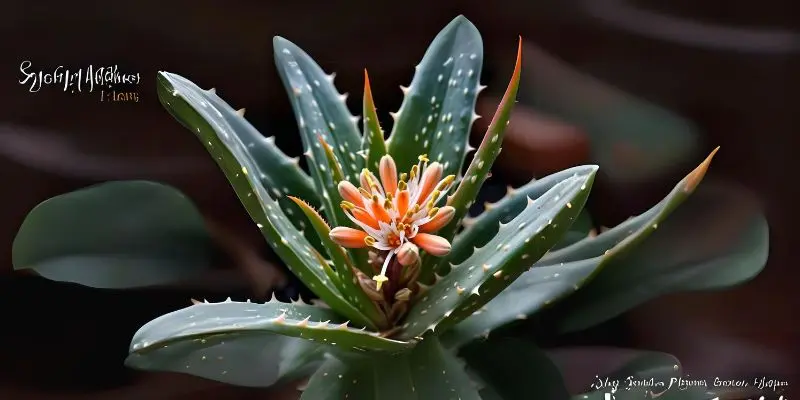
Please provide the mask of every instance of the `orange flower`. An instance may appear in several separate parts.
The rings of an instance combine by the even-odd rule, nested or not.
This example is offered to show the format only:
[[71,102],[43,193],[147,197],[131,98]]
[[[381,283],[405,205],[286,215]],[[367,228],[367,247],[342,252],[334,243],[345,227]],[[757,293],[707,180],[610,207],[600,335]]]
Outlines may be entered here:
[[380,274],[373,277],[379,289],[388,279],[385,274],[393,255],[397,254],[405,244],[404,251],[414,251],[408,246],[417,246],[433,256],[444,256],[450,252],[450,244],[445,238],[431,234],[446,225],[453,217],[454,209],[450,206],[441,208],[435,207],[446,195],[456,178],[453,174],[442,179],[443,167],[439,162],[430,163],[425,155],[419,156],[419,163],[411,168],[410,172],[398,175],[395,162],[391,156],[386,155],[380,160],[379,167],[380,181],[370,170],[364,169],[360,176],[360,188],[347,181],[340,182],[338,186],[340,194],[344,200],[341,205],[349,219],[355,223],[362,231],[353,228],[337,227],[330,232],[331,239],[343,247],[356,248],[368,246],[387,252]]

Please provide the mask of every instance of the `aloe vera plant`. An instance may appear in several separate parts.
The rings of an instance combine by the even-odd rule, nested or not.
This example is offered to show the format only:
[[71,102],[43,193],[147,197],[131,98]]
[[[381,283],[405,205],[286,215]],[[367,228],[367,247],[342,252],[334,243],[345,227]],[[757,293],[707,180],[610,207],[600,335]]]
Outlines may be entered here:
[[[650,273],[670,283],[654,289],[661,292],[725,287],[747,280],[759,272],[766,260],[766,225],[760,214],[747,222],[747,240],[736,247],[749,252],[732,276],[707,259],[683,262],[683,271],[703,268],[704,280],[671,274],[668,260],[648,269],[624,268],[625,261],[676,250],[656,246],[643,255],[636,252],[642,243],[663,243],[660,225],[669,226],[668,216],[698,188],[716,150],[653,208],[599,235],[590,233],[584,208],[599,166],[577,166],[509,190],[508,195],[475,217],[467,214],[500,151],[519,86],[522,51],[521,41],[508,88],[477,149],[467,142],[475,114],[483,58],[482,41],[476,27],[461,15],[439,32],[419,64],[387,136],[379,122],[366,71],[362,121],[350,113],[344,96],[334,86],[334,74],[327,74],[300,48],[280,36],[274,39],[275,62],[295,112],[309,171],[305,171],[244,119],[244,110],[235,111],[212,90],[203,90],[185,77],[161,71],[158,76],[158,95],[165,109],[198,137],[216,161],[267,242],[286,265],[319,298],[312,301],[254,303],[249,301],[200,302],[149,321],[133,337],[127,364],[140,369],[180,372],[238,385],[264,387],[310,375],[302,399],[431,399],[528,398],[542,392],[559,399],[568,396],[557,379],[544,379],[545,371],[557,371],[531,342],[497,353],[498,345],[483,341],[492,332],[527,317],[546,315],[557,333],[576,330],[607,320],[649,298],[641,293],[612,297],[605,288],[626,292],[603,276],[636,271],[643,280]],[[492,353],[518,358],[494,370]],[[585,288],[591,297],[579,296]]]

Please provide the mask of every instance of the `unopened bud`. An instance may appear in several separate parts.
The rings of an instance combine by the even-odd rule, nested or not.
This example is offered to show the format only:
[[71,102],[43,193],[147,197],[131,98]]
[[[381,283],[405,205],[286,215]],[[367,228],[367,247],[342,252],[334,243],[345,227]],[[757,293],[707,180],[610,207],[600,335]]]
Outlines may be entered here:
[[389,312],[388,318],[392,323],[396,323],[405,315],[408,310],[408,302],[403,301],[399,301],[394,303],[391,308]]
[[376,282],[362,273],[358,273],[358,277],[357,278],[359,285],[371,300],[378,302],[384,300],[382,293],[377,289]]
[[395,300],[404,302],[408,302],[410,299],[413,293],[410,289],[406,288],[404,288],[397,291],[394,296]]
[[400,264],[404,266],[409,266],[414,265],[420,262],[419,250],[417,246],[410,242],[405,242],[400,248],[397,253],[397,258]]

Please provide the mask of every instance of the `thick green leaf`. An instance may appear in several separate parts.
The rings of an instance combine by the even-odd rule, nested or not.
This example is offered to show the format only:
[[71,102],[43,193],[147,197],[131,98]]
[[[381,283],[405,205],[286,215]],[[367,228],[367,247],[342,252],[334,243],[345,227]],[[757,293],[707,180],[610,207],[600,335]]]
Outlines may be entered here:
[[[158,93],[162,104],[179,122],[196,135],[201,142],[211,154],[216,156],[220,149],[215,148],[213,143],[220,138],[228,146],[240,148],[237,153],[248,156],[257,167],[258,178],[265,189],[273,194],[283,209],[287,210],[287,216],[298,229],[304,230],[306,222],[303,218],[293,214],[293,205],[285,195],[294,195],[317,207],[320,203],[311,180],[299,167],[297,158],[289,158],[274,144],[274,137],[265,137],[243,117],[244,110],[236,111],[216,94],[215,90],[204,90],[182,76],[161,71],[158,76]],[[313,235],[305,235],[314,243]]]
[[455,191],[447,200],[447,204],[454,207],[456,212],[452,221],[437,234],[451,240],[476,197],[485,180],[490,176],[490,171],[501,150],[506,128],[510,121],[511,113],[514,107],[519,83],[522,52],[522,43],[520,39],[514,70],[508,86],[495,114],[463,178],[459,183]]
[[101,288],[125,288],[164,284],[195,277],[202,270],[209,267],[213,243],[205,228],[203,217],[190,201],[176,189],[153,182],[139,181],[118,181],[93,186],[54,197],[36,206],[24,220],[13,243],[12,258],[15,269],[32,269],[47,279],[70,282]]
[[381,129],[368,77],[367,71],[365,70],[364,82],[365,80],[363,102],[363,126],[362,149],[363,154],[366,160],[366,167],[376,171],[378,170],[380,160],[387,152],[383,130]]
[[461,349],[459,355],[465,359],[469,370],[477,373],[483,386],[480,392],[483,399],[491,398],[513,400],[520,399],[567,399],[569,394],[559,371],[547,355],[532,342],[518,338],[506,337],[498,337],[482,342],[476,342]]
[[489,337],[490,333],[496,329],[519,320],[524,320],[563,297],[575,292],[580,286],[604,261],[603,256],[584,260],[578,260],[554,266],[535,266],[523,274],[511,285],[480,309],[445,333],[442,339],[448,347],[456,348],[478,339]]
[[483,58],[483,46],[480,34],[476,27],[463,16],[459,16],[451,22],[434,38],[416,69],[414,77],[409,87],[404,89],[405,97],[398,112],[393,115],[395,122],[387,143],[389,152],[396,161],[398,170],[407,170],[417,163],[417,157],[421,154],[428,154],[431,160],[441,162],[444,167],[444,176],[452,174],[459,175],[469,146],[468,139],[472,124],[476,120],[475,105],[478,94],[483,87],[479,85]]
[[650,398],[651,392],[657,395],[664,392],[668,389],[677,391],[680,383],[679,378],[684,378],[678,360],[672,355],[658,352],[606,347],[568,347],[549,351],[548,355],[560,371],[571,392],[580,394],[575,396],[574,399],[592,399],[603,400],[606,393],[613,394],[617,400]]
[[[476,312],[448,333],[447,342],[449,346],[458,346],[483,336],[488,336],[491,331],[516,320],[525,319],[564,298],[573,295],[604,267],[615,262],[656,230],[652,228],[663,223],[667,216],[690,195],[692,191],[686,191],[687,183],[702,179],[707,163],[699,167],[702,173],[698,177],[694,172],[679,182],[671,192],[660,202],[647,211],[593,238],[588,237],[581,241],[546,255],[504,291],[487,304],[485,308]],[[547,177],[528,185],[534,185],[552,178]],[[497,207],[487,211],[498,215]],[[510,209],[513,203],[513,197],[506,205]]]
[[530,200],[526,208],[509,223],[501,226],[495,236],[461,263],[452,267],[451,272],[432,286],[410,310],[403,326],[401,337],[410,338],[419,336],[427,331],[444,330],[471,315],[504,289],[546,252],[557,243],[583,208],[590,191],[597,168],[588,167],[582,175],[576,170],[573,175],[556,184],[547,192],[535,200]]
[[195,89],[182,86],[182,81],[171,74],[161,74],[158,87],[159,98],[166,108],[177,118],[189,126],[195,126],[202,135],[207,148],[214,156],[217,163],[228,179],[245,208],[271,246],[292,272],[296,275],[316,294],[327,304],[356,323],[374,328],[369,319],[348,302],[336,288],[329,276],[330,269],[327,262],[311,244],[290,221],[284,208],[267,190],[262,181],[262,165],[256,161],[246,145],[233,131],[226,121],[209,117],[214,112],[212,107],[202,107],[195,109],[189,104],[201,104],[205,100]]
[[324,148],[319,144],[320,137],[332,147],[335,157],[341,165],[345,178],[355,182],[363,166],[364,158],[357,155],[361,147],[361,137],[356,123],[359,119],[351,115],[345,103],[346,95],[340,94],[333,84],[333,75],[327,75],[311,57],[296,45],[281,37],[275,37],[273,41],[275,63],[294,110],[308,163],[316,188],[322,199],[323,210],[329,222],[334,226],[348,225],[349,222],[339,206],[341,199],[337,189],[338,183],[330,172]]
[[[480,215],[473,219],[465,220],[465,229],[454,238],[449,260],[453,263],[461,263],[473,252],[474,247],[483,247],[496,235],[501,224],[507,224],[524,210],[528,203],[528,198],[536,199],[540,197],[558,183],[576,174],[584,175],[592,172],[597,167],[591,166],[578,166],[561,171],[530,182],[517,189],[510,189],[505,197],[495,203],[486,205],[486,209]],[[579,217],[570,229],[580,222],[577,228],[585,229],[585,217]]]
[[[704,250],[702,237],[709,237],[706,223],[714,213],[709,210],[738,197],[736,193],[714,186],[702,187],[678,213],[667,218],[689,196],[704,174],[710,158],[673,188],[662,201],[647,211],[593,238],[587,238],[570,246],[549,253],[487,305],[447,333],[446,342],[451,346],[457,346],[489,334],[492,330],[519,319],[524,319],[549,307],[554,307],[547,315],[556,320],[548,322],[556,329],[573,330],[585,328],[614,317],[640,303],[663,293],[685,290],[696,290],[738,283],[751,277],[763,267],[766,254],[765,222],[758,212],[740,213],[751,225],[743,224],[727,233],[743,238],[754,237],[762,239],[710,253]],[[583,291],[593,286],[596,279],[605,275],[607,270],[634,274],[631,278],[620,279],[616,274],[599,281],[615,283],[601,290],[593,289],[593,296],[584,298],[581,303],[572,303],[574,297],[581,300]],[[585,322],[571,319],[570,314],[574,309]],[[733,262],[739,253],[745,256]]]
[[[507,89],[491,122],[464,176],[460,181],[454,193],[447,200],[447,205],[454,207],[455,211],[453,219],[442,229],[436,234],[449,240],[453,238],[486,179],[491,175],[490,171],[501,150],[506,128],[510,120],[511,112],[515,104],[520,75],[522,44],[520,39],[514,70]],[[434,273],[445,274],[448,267],[445,258],[440,258],[431,263],[423,261],[423,268],[420,280],[429,283]],[[432,268],[427,266],[432,264]]]
[[124,363],[129,367],[142,370],[182,373],[239,386],[258,387],[268,387],[281,382],[288,382],[305,377],[313,373],[322,362],[327,346],[307,340],[278,334],[263,334],[255,335],[229,335],[213,336],[197,340],[187,340],[175,342],[166,347],[145,353],[132,352]]
[[662,173],[677,164],[681,164],[697,154],[699,147],[699,136],[696,127],[689,121],[659,106],[633,96],[585,74],[533,45],[526,45],[524,50],[526,55],[523,69],[531,72],[523,75],[523,85],[520,89],[520,102],[539,111],[556,116],[583,129],[590,140],[592,161],[601,166],[604,173],[612,182],[641,181]]
[[[200,303],[165,315],[151,321],[139,329],[132,339],[128,364],[139,368],[190,372],[194,368],[206,374],[211,373],[203,363],[221,361],[210,357],[223,355],[232,346],[229,352],[231,356],[245,345],[253,346],[250,351],[257,352],[264,346],[272,346],[275,334],[301,338],[333,348],[354,352],[403,352],[413,347],[415,343],[399,341],[380,337],[377,333],[351,327],[341,317],[331,310],[300,303],[289,304],[273,301],[262,304],[244,302]],[[313,348],[305,348],[282,361],[289,361],[301,366],[303,362],[296,362],[300,357],[314,360]],[[225,380],[231,371],[216,369],[217,376],[210,379]],[[236,372],[244,375],[232,379],[243,381],[251,379],[244,370]],[[234,359],[228,364],[231,368],[244,369]],[[281,339],[280,343],[289,343]]]
[[585,239],[591,234],[594,229],[594,224],[587,210],[585,208],[572,224],[569,231],[562,237],[561,241],[550,250],[554,251],[568,246]]
[[[656,226],[649,224],[641,228],[626,222],[620,226],[627,230],[642,229],[653,230],[651,238],[620,258],[611,257],[609,262],[587,286],[555,306],[550,315],[555,328],[561,331],[581,330],[605,321],[660,295],[676,292],[721,289],[745,282],[756,276],[766,264],[769,247],[769,231],[767,221],[756,205],[754,200],[741,191],[729,186],[708,184],[701,187],[693,197],[670,218]],[[573,246],[576,253],[585,251],[580,242]],[[562,257],[569,257],[570,252],[568,247]]]
[[376,400],[425,400],[429,399],[456,400],[481,399],[469,378],[464,372],[461,364],[454,357],[444,350],[435,338],[428,338],[406,353],[389,357],[385,356],[330,358],[311,378],[301,398],[311,400],[330,400],[353,399]]

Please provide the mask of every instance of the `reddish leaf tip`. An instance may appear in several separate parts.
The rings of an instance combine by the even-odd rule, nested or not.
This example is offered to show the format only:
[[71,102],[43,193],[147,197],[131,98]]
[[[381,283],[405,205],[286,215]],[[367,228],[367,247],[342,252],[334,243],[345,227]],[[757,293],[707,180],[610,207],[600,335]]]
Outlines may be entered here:
[[710,165],[713,158],[720,148],[718,145],[706,158],[703,162],[699,165],[686,177],[686,181],[684,187],[684,191],[688,193],[694,191],[704,177]]

